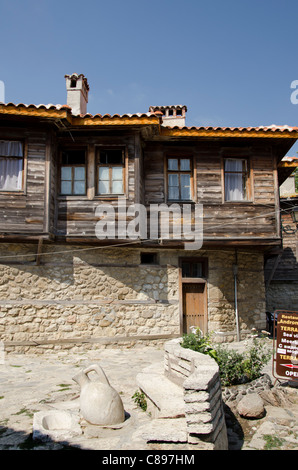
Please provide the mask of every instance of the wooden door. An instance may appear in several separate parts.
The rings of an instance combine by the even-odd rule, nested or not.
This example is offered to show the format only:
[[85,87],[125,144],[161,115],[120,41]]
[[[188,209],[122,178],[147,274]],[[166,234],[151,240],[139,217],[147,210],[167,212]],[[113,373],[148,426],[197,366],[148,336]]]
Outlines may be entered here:
[[207,310],[206,287],[206,283],[183,283],[182,289],[183,293],[183,333],[191,333],[190,327],[192,326],[199,327],[204,334],[208,333],[207,332]]

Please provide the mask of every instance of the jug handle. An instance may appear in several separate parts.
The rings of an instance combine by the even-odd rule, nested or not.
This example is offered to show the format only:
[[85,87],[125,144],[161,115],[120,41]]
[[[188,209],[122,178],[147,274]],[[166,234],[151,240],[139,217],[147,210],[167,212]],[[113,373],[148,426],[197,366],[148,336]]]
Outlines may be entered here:
[[95,364],[89,366],[83,371],[87,376],[89,372],[94,371],[96,372],[99,378],[100,382],[110,385],[108,379],[103,370],[99,365]]

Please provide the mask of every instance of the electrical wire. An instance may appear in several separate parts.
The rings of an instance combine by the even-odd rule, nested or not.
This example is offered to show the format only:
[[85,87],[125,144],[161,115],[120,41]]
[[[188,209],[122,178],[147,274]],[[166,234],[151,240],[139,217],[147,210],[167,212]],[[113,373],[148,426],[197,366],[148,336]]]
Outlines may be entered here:
[[[55,251],[43,252],[41,256],[53,255],[62,254],[69,254],[77,252],[82,252],[102,249],[106,249],[125,246],[129,246],[142,243],[148,243],[157,240],[155,239],[138,239],[136,240],[132,240],[115,244],[95,246],[89,247]],[[238,224],[242,220],[251,221],[260,218],[267,217],[271,215],[275,215],[276,211],[272,212],[268,212],[260,214],[256,216],[251,217],[247,217],[229,222],[225,222],[211,226],[208,226],[208,230],[213,229],[232,224]],[[36,253],[26,254],[16,254],[1,256],[0,259],[0,264],[3,259],[12,258],[16,259],[21,258],[36,256]],[[284,213],[291,212],[292,208],[292,207],[286,209],[280,209],[280,213]],[[182,233],[185,237],[194,233],[192,232]],[[268,205],[269,208],[273,206]]]

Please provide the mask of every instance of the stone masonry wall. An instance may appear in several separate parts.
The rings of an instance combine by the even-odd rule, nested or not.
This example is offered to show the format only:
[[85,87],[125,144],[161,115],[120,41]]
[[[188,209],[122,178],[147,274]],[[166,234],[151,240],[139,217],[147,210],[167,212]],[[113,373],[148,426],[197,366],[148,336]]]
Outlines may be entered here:
[[[0,341],[4,342],[7,349],[21,352],[48,349],[91,347],[112,343],[133,346],[137,340],[160,340],[181,335],[180,320],[182,305],[179,295],[179,256],[207,256],[209,265],[207,282],[208,300],[208,327],[219,341],[231,341],[235,338],[234,287],[232,268],[235,253],[216,250],[193,253],[182,250],[159,250],[158,255],[158,265],[140,264],[140,250],[131,248],[84,247],[80,246],[44,245],[41,257],[37,258],[37,244],[0,244]],[[238,296],[240,323],[244,335],[254,326],[263,328],[265,324],[265,304],[262,269],[262,255],[238,253],[239,271]]]
[[188,438],[188,442],[193,444],[204,443],[210,446],[209,449],[216,450],[226,450],[228,446],[227,432],[226,428],[222,397],[221,387],[218,364],[209,356],[187,349],[181,348],[179,339],[170,341],[165,344],[165,375],[175,383],[183,387],[184,391],[185,414]]
[[298,281],[272,281],[266,293],[267,303],[267,311],[273,312],[276,310],[285,310],[298,311]]
[[[209,266],[208,273],[208,328],[209,332],[213,332],[215,337],[218,342],[228,342],[236,340],[235,313],[235,296],[233,266],[236,260],[234,251],[221,251],[211,251],[208,255],[208,262]],[[237,278],[237,290],[238,310],[241,338],[242,340],[251,333],[251,329],[254,328],[261,330],[266,327],[266,312],[263,258],[263,253],[244,251],[238,251],[237,258],[238,271]]]

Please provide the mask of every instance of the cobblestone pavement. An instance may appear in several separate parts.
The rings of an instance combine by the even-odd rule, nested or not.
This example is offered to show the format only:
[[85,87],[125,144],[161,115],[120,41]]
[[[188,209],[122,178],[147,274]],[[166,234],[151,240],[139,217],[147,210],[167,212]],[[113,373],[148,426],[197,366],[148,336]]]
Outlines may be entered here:
[[[132,397],[137,390],[136,375],[149,365],[163,361],[163,347],[140,347],[132,349],[103,349],[91,350],[83,353],[65,352],[51,352],[39,355],[6,354],[0,368],[0,450],[28,449],[47,450],[73,449],[108,450],[150,450],[171,449],[184,450],[183,444],[163,445],[156,443],[148,443],[142,439],[142,431],[151,421],[150,415],[141,410]],[[60,408],[72,402],[74,407],[80,392],[79,386],[71,379],[77,372],[93,363],[99,364],[105,372],[111,384],[119,393],[122,398],[127,417],[124,425],[118,429],[99,428],[95,432],[93,427],[86,428],[82,435],[73,437],[66,442],[40,442],[32,440],[33,417],[36,412]],[[298,449],[298,389],[289,389],[290,402],[284,407],[268,406],[266,418],[252,422],[229,418],[231,426],[228,430],[231,449],[264,449],[266,445],[272,448],[287,450]]]

